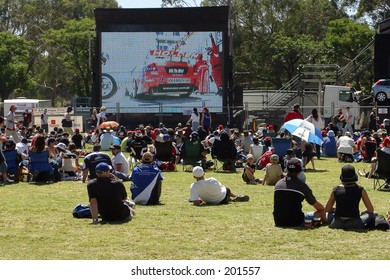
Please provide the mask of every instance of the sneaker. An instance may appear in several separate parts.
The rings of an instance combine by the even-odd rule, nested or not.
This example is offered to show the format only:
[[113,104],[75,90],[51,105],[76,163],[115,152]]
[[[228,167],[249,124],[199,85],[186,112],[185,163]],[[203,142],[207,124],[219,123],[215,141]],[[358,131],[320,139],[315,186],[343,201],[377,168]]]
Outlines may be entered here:
[[249,183],[248,181],[248,184],[253,185],[257,185],[258,184],[257,181],[253,180],[252,179]]
[[232,200],[232,201],[239,202],[245,202],[249,201],[249,196],[245,195],[241,195],[239,194],[233,199]]
[[12,180],[8,178],[4,180],[4,183],[8,184],[7,183],[9,184],[14,183],[14,180]]

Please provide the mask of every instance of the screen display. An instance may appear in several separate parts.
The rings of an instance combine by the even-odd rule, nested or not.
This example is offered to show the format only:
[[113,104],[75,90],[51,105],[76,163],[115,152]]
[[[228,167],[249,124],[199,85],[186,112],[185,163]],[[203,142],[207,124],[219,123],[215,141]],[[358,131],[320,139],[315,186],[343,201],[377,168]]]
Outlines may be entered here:
[[101,89],[102,103],[108,110],[116,111],[119,107],[120,113],[180,113],[192,108],[206,106],[214,112],[222,112],[224,88],[223,41],[222,31],[204,32],[101,32],[101,77],[102,85]]

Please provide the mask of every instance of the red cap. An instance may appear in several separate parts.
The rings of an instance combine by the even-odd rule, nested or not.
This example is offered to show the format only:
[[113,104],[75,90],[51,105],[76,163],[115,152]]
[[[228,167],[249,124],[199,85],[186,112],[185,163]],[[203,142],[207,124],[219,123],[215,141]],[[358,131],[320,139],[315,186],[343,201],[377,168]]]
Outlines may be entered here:
[[274,129],[274,126],[272,125],[270,125],[266,128],[270,129]]
[[10,109],[16,109],[17,108],[16,105],[12,105],[11,104]]
[[385,138],[383,144],[385,146],[388,144],[390,144],[390,136],[389,136]]

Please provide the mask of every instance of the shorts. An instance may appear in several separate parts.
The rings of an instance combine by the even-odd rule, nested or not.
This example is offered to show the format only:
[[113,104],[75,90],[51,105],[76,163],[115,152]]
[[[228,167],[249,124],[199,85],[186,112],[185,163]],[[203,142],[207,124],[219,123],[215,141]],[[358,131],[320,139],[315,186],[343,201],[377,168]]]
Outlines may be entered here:
[[226,194],[225,198],[218,204],[228,204],[230,200],[231,192],[231,190],[230,189],[226,187]]

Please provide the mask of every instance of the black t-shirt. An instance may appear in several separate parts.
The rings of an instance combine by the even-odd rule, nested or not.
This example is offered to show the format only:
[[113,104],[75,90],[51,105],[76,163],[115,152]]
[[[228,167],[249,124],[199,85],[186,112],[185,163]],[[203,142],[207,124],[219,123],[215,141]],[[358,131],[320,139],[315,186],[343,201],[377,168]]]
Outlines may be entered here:
[[147,143],[140,138],[135,138],[137,139],[132,140],[129,142],[128,143],[128,152],[132,153],[136,153],[132,155],[137,159],[141,159],[142,155],[142,151],[144,151],[147,147]]
[[300,180],[296,177],[285,177],[277,182],[275,186],[274,199],[274,210],[273,212],[275,224],[276,226],[285,227],[292,227],[299,226],[304,223],[304,214],[302,211],[302,203],[304,199],[311,205],[315,204],[316,200],[311,190],[308,185]]
[[360,215],[359,208],[359,204],[362,196],[362,192],[363,188],[356,184],[352,184],[345,186],[338,186],[333,189],[333,193],[335,197],[336,203],[335,217],[359,217]]
[[96,198],[98,205],[98,211],[103,220],[110,221],[118,221],[126,219],[129,215],[130,211],[128,206],[124,205],[123,200],[127,198],[127,193],[124,186],[121,182],[117,181],[113,181],[109,178],[97,178],[90,181],[87,186],[89,199]]
[[85,157],[84,160],[85,165],[85,169],[89,169],[89,174],[91,179],[93,179],[97,177],[96,174],[95,169],[98,164],[102,162],[104,162],[111,166],[112,166],[112,163],[110,158],[107,154],[100,152],[93,152]]
[[75,134],[72,136],[72,140],[74,144],[75,144],[78,149],[82,148],[82,142],[83,136],[80,134]]

